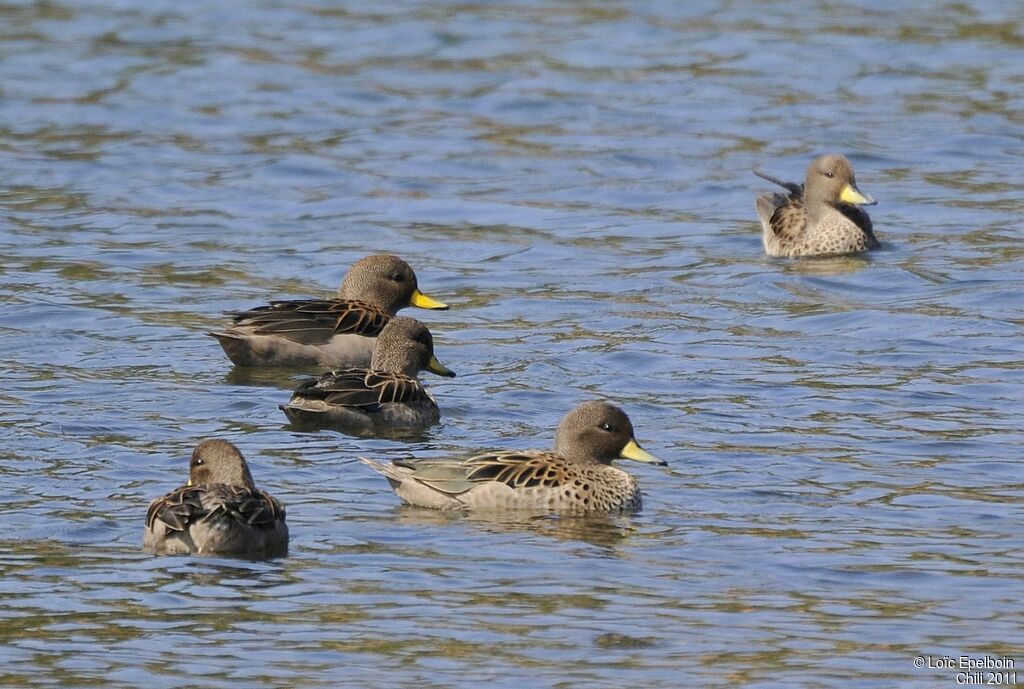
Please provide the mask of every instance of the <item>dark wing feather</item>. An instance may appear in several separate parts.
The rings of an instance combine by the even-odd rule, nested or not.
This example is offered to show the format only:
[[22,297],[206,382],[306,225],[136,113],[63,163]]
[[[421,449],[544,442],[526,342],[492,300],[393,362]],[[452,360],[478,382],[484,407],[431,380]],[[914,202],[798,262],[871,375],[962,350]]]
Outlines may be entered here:
[[344,369],[326,373],[316,379],[305,380],[295,391],[292,397],[310,400],[320,400],[333,405],[355,407],[368,411],[374,411],[379,408],[378,392],[366,384],[367,369]]
[[467,480],[481,482],[485,481],[503,483],[512,488],[524,488],[541,487],[552,488],[561,486],[571,480],[566,470],[565,461],[562,457],[553,453],[541,452],[518,453],[514,452],[500,452],[477,456],[467,460]]
[[416,380],[404,375],[378,371],[368,371],[365,380],[366,384],[377,391],[379,403],[406,403],[428,399],[428,394],[423,385]]
[[276,522],[285,518],[285,511],[283,505],[264,491],[223,484],[214,484],[207,486],[184,486],[154,501],[147,512],[146,524],[151,530],[156,521],[160,521],[173,531],[184,531],[193,523],[215,519],[226,518],[261,529],[273,529]]
[[322,400],[328,404],[339,406],[357,407],[366,411],[376,411],[383,403],[405,403],[429,398],[425,389],[418,381],[404,375],[363,369],[344,369],[327,373],[316,379],[307,380],[296,389],[293,396],[313,400]]
[[[803,197],[804,185],[784,181],[756,170],[754,174],[772,183],[780,186],[789,192],[788,197],[777,193],[770,193],[759,197],[757,203],[758,211],[762,218],[768,218],[768,226],[775,235],[785,241],[793,242],[797,240],[806,227],[806,217]],[[776,206],[773,211],[772,205]]]
[[276,335],[299,343],[315,345],[326,344],[336,334],[352,334],[376,337],[391,317],[380,308],[366,302],[351,300],[294,300],[289,301],[278,301],[246,311],[233,313],[233,326],[251,330],[253,334],[266,335]]
[[770,220],[769,225],[775,235],[784,240],[796,242],[806,227],[806,215],[801,188],[798,192],[794,192],[782,203],[777,207]]
[[395,466],[413,470],[408,478],[424,484],[440,492],[454,496],[464,493],[482,484],[501,483],[515,489],[538,487],[558,487],[574,480],[567,472],[565,460],[559,456],[548,452],[494,452],[476,456],[466,460],[442,459],[410,460],[393,460]]
[[183,486],[162,497],[155,500],[151,503],[147,512],[146,523],[147,527],[151,529],[156,521],[162,522],[170,529],[176,531],[184,531],[190,523],[202,516],[205,512],[201,500],[203,488]]
[[245,487],[222,484],[215,484],[206,487],[205,504],[208,510],[200,519],[207,520],[227,517],[242,524],[262,529],[273,529],[277,520],[285,520],[284,506],[264,491],[249,489]]

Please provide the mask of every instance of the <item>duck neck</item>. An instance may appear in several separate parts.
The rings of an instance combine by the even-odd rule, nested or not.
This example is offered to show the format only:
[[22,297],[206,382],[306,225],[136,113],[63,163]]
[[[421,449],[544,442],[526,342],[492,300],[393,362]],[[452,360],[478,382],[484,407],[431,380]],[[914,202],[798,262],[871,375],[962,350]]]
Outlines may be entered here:
[[835,210],[835,205],[825,198],[813,195],[811,196],[805,196],[805,211],[808,223],[812,225],[816,224],[826,214],[831,210]]
[[386,354],[382,355],[377,352],[375,352],[372,358],[370,368],[375,371],[402,375],[409,378],[416,379],[419,369],[416,363],[400,356],[396,357]]
[[601,464],[610,465],[612,460],[605,461],[595,456],[592,452],[588,452],[580,447],[577,443],[567,442],[559,442],[556,438],[556,442],[553,449],[556,454],[574,463],[581,464],[588,464],[597,465]]

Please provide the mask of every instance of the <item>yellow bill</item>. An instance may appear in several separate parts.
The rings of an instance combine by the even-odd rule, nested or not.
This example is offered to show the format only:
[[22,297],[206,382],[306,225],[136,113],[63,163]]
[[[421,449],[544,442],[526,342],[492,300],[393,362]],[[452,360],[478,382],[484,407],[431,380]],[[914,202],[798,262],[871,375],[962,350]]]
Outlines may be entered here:
[[662,466],[667,466],[667,461],[660,459],[641,448],[634,439],[630,439],[620,453],[620,458],[625,459]]
[[452,371],[439,362],[436,356],[432,355],[428,363],[427,370],[440,376],[447,377],[456,377],[456,373]]
[[417,289],[413,293],[410,299],[410,304],[413,306],[426,309],[441,310],[447,310],[449,306],[424,294]]
[[877,202],[871,197],[861,192],[852,184],[846,184],[843,188],[840,194],[840,198],[843,202],[855,205],[875,205]]

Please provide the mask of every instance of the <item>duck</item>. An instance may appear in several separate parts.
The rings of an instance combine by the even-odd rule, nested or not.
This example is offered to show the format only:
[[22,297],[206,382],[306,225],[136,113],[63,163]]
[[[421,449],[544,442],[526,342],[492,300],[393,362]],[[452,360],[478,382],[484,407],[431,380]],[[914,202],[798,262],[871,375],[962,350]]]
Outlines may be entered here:
[[207,334],[216,339],[234,365],[241,367],[317,367],[324,369],[368,366],[372,358],[375,340],[389,320],[402,309],[410,306],[434,310],[448,310],[448,305],[420,292],[414,270],[399,257],[389,254],[378,254],[365,257],[354,263],[345,275],[335,298],[276,301],[245,311],[230,313],[232,320],[224,330]]
[[634,512],[643,507],[639,484],[630,474],[612,465],[612,461],[624,459],[661,466],[668,464],[641,448],[635,438],[631,421],[622,409],[606,401],[593,400],[581,404],[564,416],[557,428],[553,450],[502,451],[489,452],[464,459],[443,458],[416,460],[399,459],[387,464],[363,457],[361,461],[384,476],[400,499],[408,505],[445,510],[497,511],[524,510],[565,513]]
[[289,539],[285,508],[277,499],[256,487],[245,459],[237,447],[227,440],[208,439],[199,443],[193,451],[190,462],[190,477],[188,483],[152,501],[147,511],[143,544],[146,551],[163,555],[213,555],[265,559],[287,555]]
[[280,407],[293,425],[302,428],[333,428],[356,436],[373,436],[421,430],[440,421],[440,411],[434,399],[416,376],[423,370],[444,377],[456,377],[455,373],[439,362],[434,352],[433,338],[428,328],[416,319],[396,316],[387,323],[377,338],[372,360],[369,368],[353,368],[330,371],[317,378],[306,379],[294,392],[289,402]]
[[756,175],[786,189],[790,194],[771,192],[757,196],[755,207],[762,225],[762,242],[767,255],[775,257],[796,257],[853,254],[878,249],[880,245],[874,234],[872,222],[863,206],[875,205],[876,201],[858,189],[851,162],[843,154],[833,153],[816,157],[809,165],[803,185],[784,182],[755,170]]

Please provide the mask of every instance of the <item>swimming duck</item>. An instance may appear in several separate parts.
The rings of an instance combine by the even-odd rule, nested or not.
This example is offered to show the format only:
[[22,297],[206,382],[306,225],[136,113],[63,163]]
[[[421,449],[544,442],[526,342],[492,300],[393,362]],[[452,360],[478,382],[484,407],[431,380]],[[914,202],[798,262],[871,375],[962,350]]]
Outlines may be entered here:
[[359,459],[386,477],[398,496],[407,504],[438,509],[505,510],[523,509],[550,512],[598,512],[635,511],[641,508],[641,492],[634,477],[611,464],[613,460],[626,459],[659,465],[668,464],[640,448],[636,441],[630,419],[620,408],[603,401],[590,401],[580,405],[564,417],[558,427],[553,451],[498,451],[463,459],[399,460],[386,464],[365,458]]
[[440,412],[436,402],[417,378],[418,372],[426,370],[441,376],[453,378],[456,374],[441,364],[434,355],[433,338],[427,327],[413,318],[397,317],[390,320],[377,338],[370,368],[355,368],[331,371],[318,378],[305,381],[295,391],[290,401],[281,407],[291,422],[298,426],[332,427],[356,435],[372,436],[385,432],[418,430],[439,422]]
[[238,448],[226,440],[209,439],[199,443],[192,455],[190,465],[190,478],[187,484],[151,502],[146,517],[144,548],[157,554],[225,555],[252,558],[268,558],[287,555],[288,533],[283,505],[267,493],[256,488],[246,462]]
[[760,196],[756,199],[756,209],[762,225],[762,240],[767,255],[788,257],[833,255],[855,253],[876,249],[880,246],[874,234],[871,219],[861,206],[874,205],[877,201],[858,190],[851,163],[842,154],[827,154],[815,158],[808,168],[804,185],[788,183],[755,171],[757,175],[788,190],[789,196],[774,191]]
[[390,318],[403,308],[414,306],[426,309],[446,310],[449,306],[420,292],[414,271],[406,262],[393,255],[381,254],[366,257],[356,262],[346,274],[335,298],[279,301],[246,311],[232,313],[232,322],[224,331],[207,333],[216,339],[236,366],[284,366],[297,367],[318,365],[323,368],[368,366],[371,361],[375,340]]

